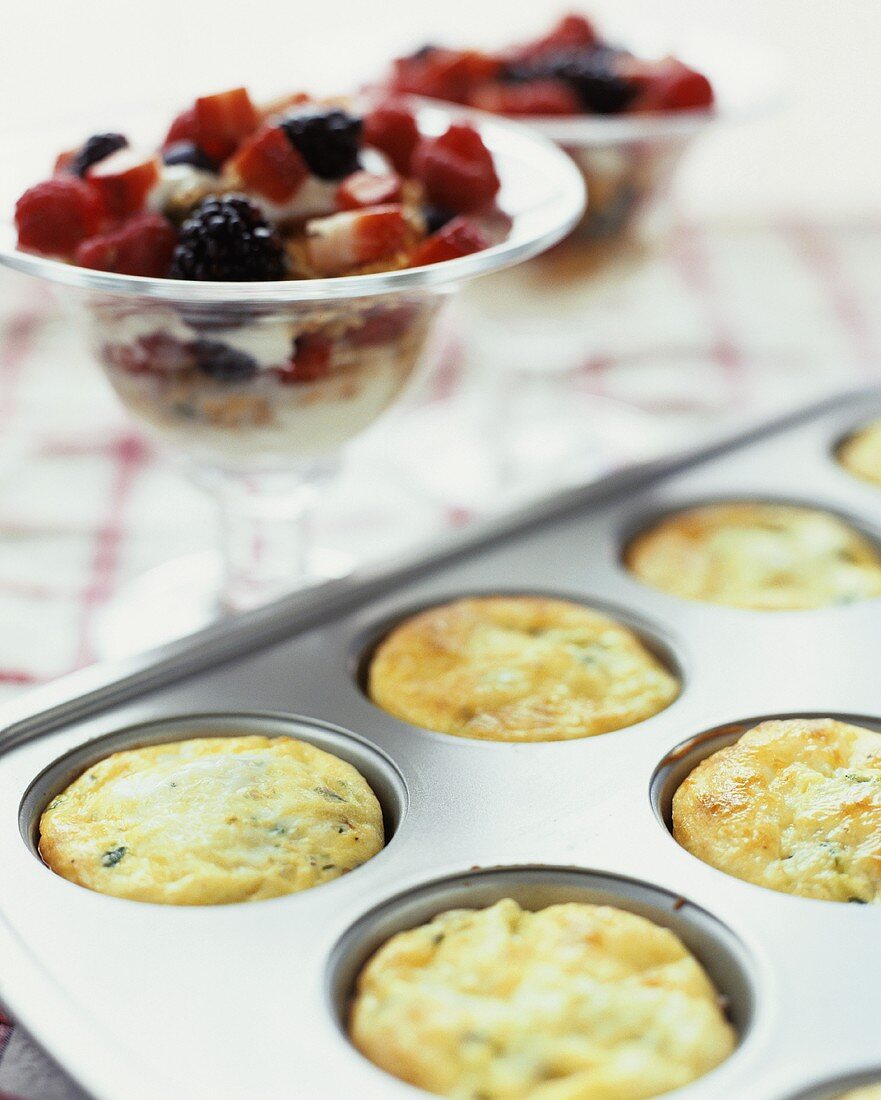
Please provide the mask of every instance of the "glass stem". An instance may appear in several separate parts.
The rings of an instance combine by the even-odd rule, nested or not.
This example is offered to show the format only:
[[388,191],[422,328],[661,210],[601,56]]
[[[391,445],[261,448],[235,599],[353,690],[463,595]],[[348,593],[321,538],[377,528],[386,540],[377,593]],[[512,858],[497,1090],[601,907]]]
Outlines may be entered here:
[[223,576],[220,600],[223,610],[236,611],[257,607],[318,579],[311,568],[311,520],[314,507],[331,473],[326,467],[281,474],[222,475],[212,486],[219,505]]

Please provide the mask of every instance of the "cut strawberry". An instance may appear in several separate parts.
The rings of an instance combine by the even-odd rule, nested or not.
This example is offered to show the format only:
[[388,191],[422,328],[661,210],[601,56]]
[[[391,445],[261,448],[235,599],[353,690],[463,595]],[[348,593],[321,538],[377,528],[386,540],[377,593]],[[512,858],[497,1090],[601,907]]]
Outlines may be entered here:
[[246,140],[229,163],[229,167],[245,188],[276,203],[286,203],[294,197],[309,174],[306,163],[279,126],[261,130]]
[[109,217],[120,219],[143,209],[150,191],[159,182],[161,175],[161,164],[157,157],[140,155],[125,147],[95,164],[86,172],[86,180],[97,192]]
[[197,144],[198,129],[196,119],[196,113],[195,104],[182,112],[173,120],[163,144],[163,148],[183,141],[189,141]]
[[419,140],[420,135],[412,112],[403,104],[393,99],[388,99],[378,105],[364,117],[364,141],[384,153],[398,172],[405,175],[409,173],[411,156]]
[[83,267],[122,274],[160,278],[167,276],[178,235],[173,226],[161,215],[154,213],[144,213],[135,216],[118,229],[83,241],[76,250],[74,262]]
[[38,184],[26,191],[16,203],[15,218],[19,247],[50,255],[70,257],[81,241],[99,231],[103,218],[102,204],[99,197],[91,186],[74,176],[61,176]]
[[70,172],[72,163],[77,155],[78,151],[77,149],[62,151],[57,157],[54,164],[53,175],[63,175]]
[[715,99],[712,86],[705,76],[674,58],[666,58],[660,61],[648,62],[626,59],[626,74],[638,90],[630,108],[636,112],[694,110],[711,107]]
[[217,160],[223,160],[234,152],[242,140],[254,132],[260,123],[259,115],[245,88],[241,87],[229,91],[197,99],[195,105],[196,143]]
[[344,179],[336,190],[336,207],[341,210],[355,210],[379,205],[399,202],[401,198],[402,184],[400,177],[394,173],[380,175],[361,170],[354,173]]
[[400,337],[413,322],[419,307],[413,304],[406,304],[397,307],[379,306],[372,310],[364,317],[363,324],[348,331],[347,336],[351,344],[358,346],[375,346],[390,342]]
[[587,50],[597,45],[599,40],[595,28],[584,16],[577,14],[569,14],[561,19],[557,25],[545,36],[512,51],[510,60],[525,61],[534,61],[556,53]]
[[477,131],[469,125],[453,124],[440,137],[422,139],[413,154],[412,171],[425,185],[431,202],[458,212],[475,210],[489,203],[499,191],[500,182],[494,168],[492,156]]
[[489,83],[477,89],[470,98],[470,105],[494,113],[516,116],[532,115],[541,116],[571,115],[581,113],[582,108],[576,93],[571,87],[559,80],[550,78],[532,80],[522,83],[507,83],[501,82]]
[[481,229],[468,219],[460,216],[455,218],[436,233],[426,239],[413,252],[410,259],[410,267],[425,266],[458,258],[488,248],[491,243]]
[[405,248],[411,230],[400,205],[388,205],[361,211],[348,211],[307,222],[307,248],[310,261],[319,274],[327,276],[339,275],[355,267],[371,263]]
[[481,83],[494,79],[501,73],[502,61],[478,51],[461,51],[433,48],[428,48],[408,57],[396,59],[390,86],[394,91],[422,95],[454,102],[466,103],[471,92]]
[[319,334],[305,334],[296,338],[294,345],[294,355],[290,362],[277,371],[278,380],[284,384],[297,384],[317,381],[325,377],[330,373],[332,342],[327,338]]

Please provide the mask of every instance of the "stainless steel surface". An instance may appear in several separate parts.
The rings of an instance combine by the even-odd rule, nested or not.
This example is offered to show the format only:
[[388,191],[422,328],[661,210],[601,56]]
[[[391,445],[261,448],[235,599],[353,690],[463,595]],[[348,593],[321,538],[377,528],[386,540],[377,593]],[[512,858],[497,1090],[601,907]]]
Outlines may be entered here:
[[[295,599],[135,664],[78,677],[8,711],[0,770],[0,992],[31,1030],[100,1100],[417,1097],[423,1095],[368,1064],[345,1040],[339,1019],[354,968],[379,937],[453,904],[480,904],[506,893],[533,903],[565,897],[603,898],[652,916],[682,933],[730,999],[742,1042],[726,1064],[679,1094],[693,1100],[824,1100],[881,1067],[881,965],[878,909],[797,899],[740,882],[701,863],[676,845],[663,822],[669,755],[698,735],[751,718],[794,713],[840,714],[881,721],[881,678],[878,671],[881,600],[803,612],[759,613],[686,602],[642,585],[621,567],[622,538],[663,510],[718,497],[797,499],[844,513],[877,537],[881,529],[881,491],[837,466],[831,449],[850,429],[881,410],[881,392],[843,398],[690,460],[653,468],[562,498],[414,565]],[[370,770],[393,833],[384,852],[348,876],[305,893],[255,904],[195,909],[153,906],[96,895],[50,873],[34,854],[33,825],[49,793],[108,746],[168,737],[205,727],[211,713],[223,715],[221,733],[235,726],[292,729]],[[471,591],[549,591],[610,609],[639,628],[682,674],[683,693],[666,711],[633,727],[585,740],[531,745],[481,743],[414,728],[373,707],[359,686],[364,654],[386,626],[414,608]]]

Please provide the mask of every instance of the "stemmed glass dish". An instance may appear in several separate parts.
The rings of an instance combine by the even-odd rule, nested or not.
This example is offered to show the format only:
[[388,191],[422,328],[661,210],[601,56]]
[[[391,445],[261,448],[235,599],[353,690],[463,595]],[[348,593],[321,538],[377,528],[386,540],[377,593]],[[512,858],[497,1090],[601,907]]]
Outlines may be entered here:
[[[82,327],[91,348],[127,409],[186,463],[197,482],[214,492],[221,506],[223,580],[209,602],[214,611],[247,609],[320,577],[321,570],[308,540],[308,513],[341,448],[398,399],[422,359],[441,306],[466,281],[532,257],[561,238],[579,220],[584,204],[584,184],[573,164],[550,141],[515,124],[460,108],[413,102],[419,132],[431,136],[444,132],[452,119],[467,118],[490,148],[501,183],[495,211],[478,219],[493,244],[482,251],[425,267],[334,278],[243,283],[152,279],[90,270],[23,252],[10,243],[0,249],[0,262],[53,284]],[[199,624],[211,572],[203,571],[202,582],[182,602],[180,587],[170,583],[168,605],[162,608],[163,631],[169,638]],[[317,332],[329,347],[332,370],[287,377],[281,368],[294,341],[308,342]],[[139,632],[136,606],[127,615],[133,636]],[[143,616],[157,619],[156,592]]]

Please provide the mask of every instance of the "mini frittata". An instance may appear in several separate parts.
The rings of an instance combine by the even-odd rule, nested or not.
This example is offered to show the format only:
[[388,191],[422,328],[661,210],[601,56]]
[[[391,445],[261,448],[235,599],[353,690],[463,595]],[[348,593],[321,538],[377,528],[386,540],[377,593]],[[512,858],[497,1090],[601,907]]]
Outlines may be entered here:
[[566,600],[526,596],[470,597],[428,609],[402,623],[381,643],[370,665],[368,691],[372,700],[388,712],[415,725],[453,735],[495,741],[537,742],[582,738],[629,726],[661,711],[678,696],[679,682],[629,628],[598,612]]
[[801,610],[881,596],[881,554],[861,533],[830,512],[799,506],[758,502],[727,502],[694,507],[665,518],[632,541],[625,553],[625,564],[644,583],[682,598],[756,610]]
[[832,901],[877,904],[881,899],[881,733],[831,719],[789,719],[763,722],[700,763],[678,788],[673,800],[673,829],[676,840],[701,860],[740,879],[778,891]]
[[719,1065],[734,1049],[736,1035],[722,1013],[719,995],[699,963],[672,932],[628,911],[580,903],[557,904],[536,912],[524,911],[514,900],[504,899],[487,909],[445,911],[427,924],[394,936],[368,961],[358,980],[349,1020],[351,1039],[365,1056],[389,1073],[434,1094],[467,1100],[642,1100],[688,1084]]
[[348,763],[308,743],[288,737],[248,736],[198,738],[117,752],[91,767],[51,802],[41,817],[39,851],[46,864],[59,875],[97,892],[140,901],[181,905],[204,905],[259,900],[302,891],[335,878],[367,861],[384,846],[382,809],[364,777]]
[[838,458],[841,464],[853,474],[881,486],[881,418],[867,424],[843,442],[838,451]]

